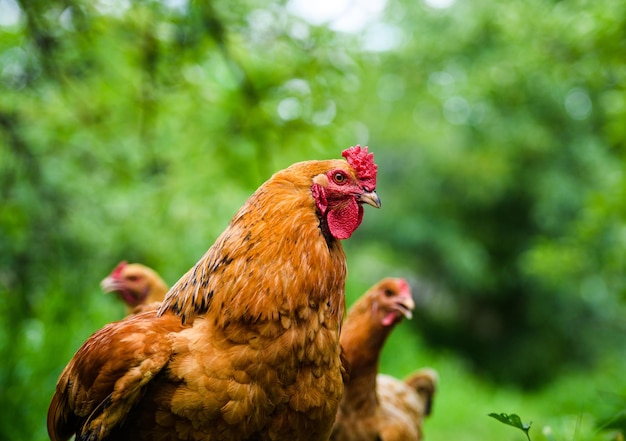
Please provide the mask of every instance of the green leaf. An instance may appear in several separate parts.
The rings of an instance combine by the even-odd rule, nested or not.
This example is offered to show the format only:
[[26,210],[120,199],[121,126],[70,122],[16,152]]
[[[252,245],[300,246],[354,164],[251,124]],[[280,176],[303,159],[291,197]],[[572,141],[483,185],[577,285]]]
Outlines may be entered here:
[[496,419],[504,424],[512,426],[517,428],[523,431],[528,439],[530,441],[529,430],[532,424],[532,421],[528,423],[523,423],[520,417],[516,414],[499,413],[501,414],[491,413],[487,415]]

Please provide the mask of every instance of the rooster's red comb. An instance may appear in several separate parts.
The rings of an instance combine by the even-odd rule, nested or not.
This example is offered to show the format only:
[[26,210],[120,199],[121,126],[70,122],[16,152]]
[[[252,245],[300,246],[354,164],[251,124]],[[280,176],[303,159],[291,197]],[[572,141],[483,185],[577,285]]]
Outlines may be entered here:
[[111,274],[111,276],[115,278],[119,278],[121,275],[121,273],[128,263],[127,261],[121,261],[113,270]]
[[374,162],[374,153],[368,153],[368,147],[361,148],[360,144],[347,149],[342,152],[342,156],[346,159],[349,164],[356,172],[358,178],[364,187],[369,191],[373,191],[376,187],[377,166]]

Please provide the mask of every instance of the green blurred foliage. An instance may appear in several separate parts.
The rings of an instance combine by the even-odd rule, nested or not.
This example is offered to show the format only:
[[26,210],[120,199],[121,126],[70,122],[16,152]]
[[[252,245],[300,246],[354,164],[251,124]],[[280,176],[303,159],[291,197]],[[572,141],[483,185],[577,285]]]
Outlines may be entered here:
[[[401,49],[380,55],[381,75],[367,78],[380,99],[378,109],[367,109],[372,120],[375,111],[378,124],[372,126],[372,145],[387,144],[395,147],[382,180],[394,177],[393,185],[408,189],[393,207],[388,205],[385,217],[365,228],[390,231],[389,235],[379,235],[388,246],[411,260],[411,266],[433,291],[426,318],[418,325],[429,341],[461,350],[492,377],[532,386],[543,384],[568,363],[592,364],[599,351],[620,348],[624,330],[624,226],[623,179],[626,97],[624,86],[626,67],[622,56],[626,41],[623,3],[617,2],[462,2],[445,13],[393,3],[388,12],[392,23],[404,32],[405,42]],[[596,343],[612,340],[615,346]]]
[[[335,157],[350,144],[370,144],[379,165],[380,211],[367,210],[362,227],[345,244],[349,261],[349,303],[379,278],[394,274],[411,279],[419,309],[415,319],[390,341],[381,367],[402,376],[423,364],[434,364],[442,374],[442,419],[432,427],[451,439],[487,439],[491,425],[452,432],[445,415],[463,423],[474,399],[492,400],[494,383],[530,387],[549,385],[575,402],[592,399],[594,379],[578,397],[574,392],[592,372],[600,385],[624,397],[624,379],[602,375],[624,368],[626,204],[624,169],[626,137],[626,4],[621,1],[459,1],[444,9],[406,0],[390,0],[379,16],[359,32],[336,32],[290,13],[291,3],[248,0],[201,2],[42,0],[0,0],[0,10],[18,12],[16,22],[0,24],[0,357],[0,438],[46,440],[45,414],[58,374],[86,337],[106,323],[123,316],[123,307],[100,293],[98,283],[119,260],[139,261],[156,268],[171,284],[196,262],[250,193],[273,172],[299,160]],[[509,404],[554,400],[549,392],[531,400],[503,392]],[[597,419],[611,422],[613,407],[592,404]],[[530,412],[481,403],[481,418],[488,412]],[[569,415],[579,407],[563,405]]]

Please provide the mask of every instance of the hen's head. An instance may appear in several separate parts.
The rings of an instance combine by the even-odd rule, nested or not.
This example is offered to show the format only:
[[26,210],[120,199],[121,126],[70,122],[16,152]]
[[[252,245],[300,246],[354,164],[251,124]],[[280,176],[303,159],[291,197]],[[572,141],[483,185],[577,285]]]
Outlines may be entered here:
[[382,204],[375,190],[376,182],[377,166],[374,162],[373,153],[368,153],[368,148],[357,145],[343,151],[342,156],[346,159],[347,164],[333,168],[320,175],[315,176],[311,190],[318,210],[330,234],[336,239],[348,239],[360,224],[363,216],[363,203],[379,208]]
[[115,293],[131,308],[144,303],[163,300],[168,289],[166,284],[156,272],[150,268],[140,264],[135,263],[129,264],[125,261],[121,261],[113,270],[110,275],[103,279],[100,285],[102,290],[106,293]]
[[389,327],[398,323],[404,318],[411,319],[413,310],[415,306],[408,283],[403,278],[387,278],[382,280],[371,288],[365,295],[365,300],[370,306],[375,321],[384,327]]

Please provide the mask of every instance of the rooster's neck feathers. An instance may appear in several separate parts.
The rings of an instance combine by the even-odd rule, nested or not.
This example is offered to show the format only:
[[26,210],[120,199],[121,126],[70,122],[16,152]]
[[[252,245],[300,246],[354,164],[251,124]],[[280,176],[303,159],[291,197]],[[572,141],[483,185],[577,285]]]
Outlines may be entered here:
[[[218,325],[226,325],[230,319],[246,320],[252,323],[296,314],[300,309],[321,303],[329,304],[332,313],[337,314],[340,322],[345,308],[344,289],[346,272],[345,255],[340,241],[328,236],[323,230],[311,191],[313,178],[329,169],[347,166],[344,160],[300,162],[274,175],[255,192],[233,218],[228,227],[195,266],[186,273],[170,290],[159,311],[160,316],[169,310],[181,317],[184,322],[193,320],[195,316],[206,313],[211,308],[219,308]],[[333,293],[332,298],[321,298],[322,293]],[[308,277],[294,277],[294,273],[311,275]],[[267,304],[275,305],[275,311],[267,310]],[[319,274],[327,275],[320,279]]]

